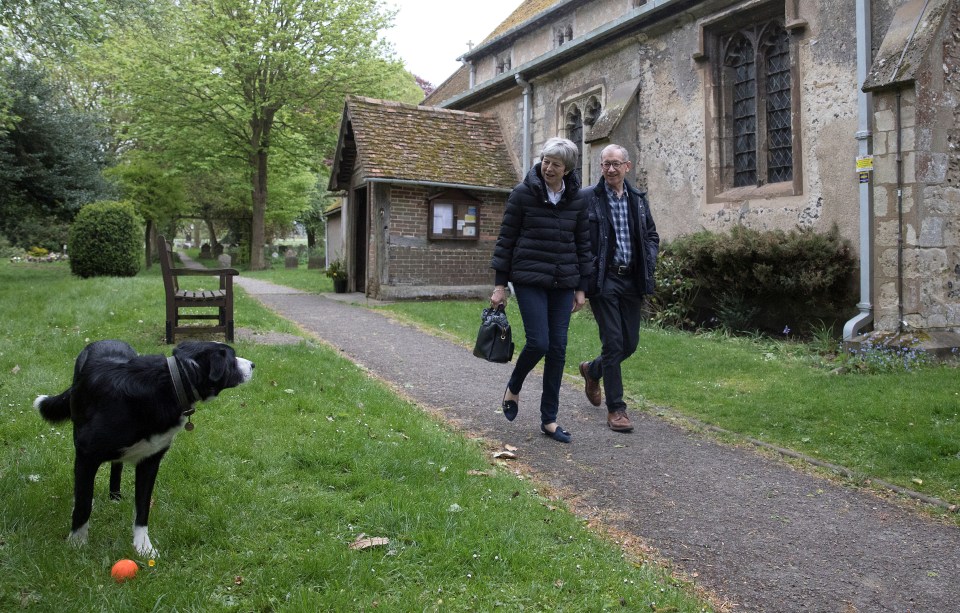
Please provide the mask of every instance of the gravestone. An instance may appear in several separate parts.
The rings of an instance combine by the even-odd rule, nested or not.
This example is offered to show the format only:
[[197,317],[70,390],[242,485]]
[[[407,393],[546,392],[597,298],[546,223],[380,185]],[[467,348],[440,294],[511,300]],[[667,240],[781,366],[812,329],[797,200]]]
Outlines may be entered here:
[[299,263],[297,253],[292,249],[287,249],[285,256],[285,267],[289,269],[293,268],[297,268]]
[[230,268],[232,263],[232,259],[230,255],[225,253],[223,253],[218,256],[218,264],[220,268]]

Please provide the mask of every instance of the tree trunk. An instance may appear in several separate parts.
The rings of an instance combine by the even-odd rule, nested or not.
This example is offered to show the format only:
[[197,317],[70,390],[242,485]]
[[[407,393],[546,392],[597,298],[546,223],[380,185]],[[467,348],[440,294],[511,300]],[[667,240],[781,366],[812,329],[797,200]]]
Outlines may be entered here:
[[213,223],[212,219],[204,219],[205,224],[207,227],[210,238],[210,243],[211,249],[219,244],[219,243]]
[[252,186],[252,207],[250,269],[255,270],[262,270],[266,268],[264,258],[263,247],[265,243],[265,214],[268,190],[268,163],[270,134],[275,111],[271,109],[262,109],[263,116],[256,114],[251,119],[251,154],[250,159]]
[[153,261],[152,254],[152,246],[154,241],[153,236],[153,228],[154,228],[152,220],[147,219],[145,229],[145,266],[147,270],[151,269]]
[[263,151],[258,151],[251,161],[253,173],[252,182],[252,194],[253,212],[251,226],[251,243],[250,266],[251,270],[262,270],[266,268],[263,247],[265,243],[265,215],[267,195],[267,154]]

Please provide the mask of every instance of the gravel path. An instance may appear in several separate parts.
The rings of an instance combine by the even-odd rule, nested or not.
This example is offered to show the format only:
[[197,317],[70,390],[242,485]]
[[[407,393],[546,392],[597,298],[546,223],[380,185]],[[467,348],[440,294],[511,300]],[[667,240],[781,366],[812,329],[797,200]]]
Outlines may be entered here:
[[732,611],[793,612],[960,612],[960,530],[907,509],[904,505],[815,476],[757,452],[752,446],[733,447],[649,413],[633,411],[634,434],[616,434],[605,427],[604,409],[592,407],[585,399],[580,378],[567,377],[561,391],[560,423],[574,435],[573,444],[561,445],[539,434],[538,412],[530,400],[540,397],[539,377],[529,377],[520,402],[520,416],[510,424],[497,410],[512,365],[489,364],[474,357],[468,349],[398,323],[363,307],[334,299],[335,295],[312,295],[240,276],[235,282],[273,311],[303,327],[410,398],[458,426],[495,442],[517,446],[519,457],[541,480],[572,497],[576,509],[625,536],[634,535]]

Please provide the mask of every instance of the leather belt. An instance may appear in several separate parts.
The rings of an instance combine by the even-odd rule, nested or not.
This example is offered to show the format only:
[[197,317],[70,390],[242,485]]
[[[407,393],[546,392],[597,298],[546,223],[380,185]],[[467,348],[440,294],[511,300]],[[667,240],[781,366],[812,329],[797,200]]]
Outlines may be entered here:
[[620,276],[626,276],[632,274],[632,267],[628,265],[623,265],[615,266],[608,266],[608,271],[613,274]]

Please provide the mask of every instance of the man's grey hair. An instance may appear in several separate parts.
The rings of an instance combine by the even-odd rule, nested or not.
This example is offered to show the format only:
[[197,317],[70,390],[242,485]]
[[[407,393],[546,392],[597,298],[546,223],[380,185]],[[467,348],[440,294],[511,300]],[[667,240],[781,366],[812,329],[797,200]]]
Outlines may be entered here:
[[573,170],[576,166],[579,155],[579,151],[576,145],[569,139],[558,137],[554,137],[547,140],[542,147],[540,154],[541,161],[544,156],[549,156],[559,158],[565,166],[565,173]]
[[630,161],[629,154],[628,150],[620,145],[614,144],[609,144],[602,149],[600,155],[601,161],[605,154],[609,151],[617,151],[625,162]]

